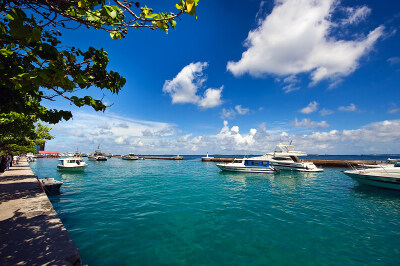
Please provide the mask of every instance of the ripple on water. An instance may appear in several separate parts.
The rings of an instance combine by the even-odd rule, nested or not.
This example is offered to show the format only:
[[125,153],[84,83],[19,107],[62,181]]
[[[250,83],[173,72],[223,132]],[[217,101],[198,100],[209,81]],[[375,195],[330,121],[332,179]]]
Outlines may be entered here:
[[284,172],[274,175],[231,173],[220,172],[213,163],[202,163],[198,160],[182,161],[178,162],[150,160],[132,162],[114,159],[103,162],[88,162],[89,166],[84,173],[64,173],[56,171],[57,160],[48,159],[38,160],[32,167],[36,175],[54,177],[63,181],[62,194],[51,198],[52,203],[81,253],[84,263],[96,265],[123,264],[289,264],[345,264],[349,265],[376,264],[398,265],[400,261],[400,192],[360,186],[336,169],[328,169],[322,173],[300,173]]

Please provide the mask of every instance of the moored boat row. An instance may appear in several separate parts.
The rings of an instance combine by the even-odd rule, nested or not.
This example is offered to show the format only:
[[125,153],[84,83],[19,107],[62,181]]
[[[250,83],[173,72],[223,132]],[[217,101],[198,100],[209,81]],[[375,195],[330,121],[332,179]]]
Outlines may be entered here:
[[320,172],[324,170],[316,167],[313,162],[304,162],[299,159],[298,156],[306,156],[307,154],[297,151],[292,150],[293,145],[278,144],[274,152],[268,153],[262,156],[247,158],[240,159],[236,159],[231,163],[218,163],[217,165],[220,169],[225,171],[244,172],[272,173],[282,170],[294,171],[307,172]]

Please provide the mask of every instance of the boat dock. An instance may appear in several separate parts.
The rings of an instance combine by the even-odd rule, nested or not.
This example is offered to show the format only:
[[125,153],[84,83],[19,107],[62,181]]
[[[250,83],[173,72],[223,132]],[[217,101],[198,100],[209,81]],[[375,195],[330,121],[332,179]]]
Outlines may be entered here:
[[[302,160],[308,162],[312,162],[318,167],[324,167],[331,168],[335,167],[340,168],[349,168],[348,162],[349,164],[356,166],[354,165],[373,164],[380,164],[386,162],[384,161],[378,161],[358,160],[350,160],[346,161],[340,160]],[[204,162],[233,162],[234,158],[221,158],[203,157],[202,160]],[[239,159],[241,158],[236,158]]]
[[22,158],[19,163],[10,168],[10,170],[0,174],[0,237],[1,241],[0,250],[0,265],[82,265],[79,252],[57,214],[53,208],[51,203],[30,168],[27,162]]
[[172,157],[156,156],[144,156],[145,159],[152,159],[167,160],[183,160],[183,157],[179,156],[180,157]]

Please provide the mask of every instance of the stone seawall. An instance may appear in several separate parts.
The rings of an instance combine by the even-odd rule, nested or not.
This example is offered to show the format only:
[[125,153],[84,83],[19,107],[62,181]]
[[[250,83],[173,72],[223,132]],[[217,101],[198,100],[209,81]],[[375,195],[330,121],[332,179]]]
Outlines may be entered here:
[[10,168],[10,170],[0,174],[0,265],[82,265],[79,252],[52,206],[51,203],[30,168],[26,160],[21,160],[18,164]]

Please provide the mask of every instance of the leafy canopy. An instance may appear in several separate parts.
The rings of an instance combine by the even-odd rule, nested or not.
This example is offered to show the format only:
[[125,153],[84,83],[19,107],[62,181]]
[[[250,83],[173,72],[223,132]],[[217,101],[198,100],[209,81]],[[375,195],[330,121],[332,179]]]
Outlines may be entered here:
[[[58,38],[61,34],[61,30],[84,26],[108,32],[112,39],[124,38],[129,29],[149,28],[153,30],[157,29],[167,32],[176,27],[176,19],[185,13],[196,16],[197,0],[180,1],[176,6],[178,13],[166,12],[155,13],[152,8],[140,7],[140,2],[93,0],[25,0],[21,1],[3,0],[0,4],[0,123],[0,152],[21,152],[24,148],[29,149],[41,139],[50,139],[48,128],[36,123],[40,120],[54,124],[62,120],[69,120],[72,116],[70,111],[45,108],[43,100],[55,101],[60,96],[76,106],[90,106],[97,111],[104,111],[107,107],[101,99],[95,99],[90,96],[79,97],[76,92],[93,87],[116,94],[121,90],[126,81],[119,73],[106,69],[109,61],[107,51],[90,47],[85,51],[72,47],[62,46]],[[105,3],[113,2],[114,6]]]

